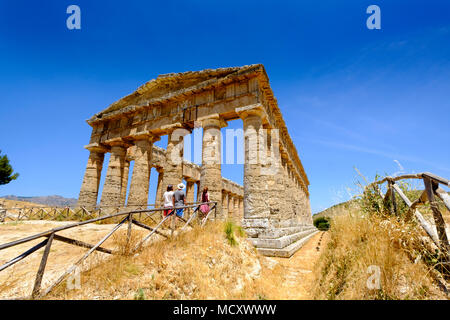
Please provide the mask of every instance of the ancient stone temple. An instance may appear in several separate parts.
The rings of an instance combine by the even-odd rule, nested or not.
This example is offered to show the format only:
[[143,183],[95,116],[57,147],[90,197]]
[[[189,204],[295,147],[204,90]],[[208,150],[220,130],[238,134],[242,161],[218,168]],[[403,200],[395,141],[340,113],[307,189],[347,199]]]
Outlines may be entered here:
[[[208,187],[211,201],[217,201],[218,215],[223,218],[233,218],[245,228],[249,238],[263,255],[290,256],[316,231],[312,224],[308,188],[309,182],[295,147],[290,137],[277,102],[270,87],[268,77],[262,64],[248,66],[161,75],[138,88],[135,92],[117,101],[87,121],[92,128],[90,142],[86,147],[90,153],[79,197],[79,205],[88,208],[97,207],[99,186],[105,152],[110,153],[103,191],[100,198],[100,206],[147,206],[151,168],[155,167],[159,175],[155,204],[160,204],[162,194],[168,184],[176,185],[185,179],[188,202],[195,202],[193,189],[201,190],[204,186]],[[244,187],[221,176],[221,130],[231,120],[242,120],[244,136]],[[197,127],[203,127],[202,166],[183,160],[183,139]],[[166,150],[153,145],[164,135],[169,136]],[[134,161],[130,184],[128,180],[130,161]],[[130,185],[127,197],[127,185]]]

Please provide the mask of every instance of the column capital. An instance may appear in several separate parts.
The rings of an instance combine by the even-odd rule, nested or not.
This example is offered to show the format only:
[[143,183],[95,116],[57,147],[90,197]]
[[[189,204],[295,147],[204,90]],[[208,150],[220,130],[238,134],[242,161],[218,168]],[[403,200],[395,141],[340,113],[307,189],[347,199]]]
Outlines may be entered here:
[[92,143],[85,146],[83,147],[86,149],[92,152],[101,153],[106,153],[110,151],[110,148],[107,146],[102,144],[96,143]]
[[261,118],[263,118],[264,114],[264,110],[263,106],[259,103],[258,104],[254,104],[243,107],[237,108],[236,107],[235,111],[241,119],[245,120],[247,118],[251,116],[257,116]]
[[134,141],[132,142],[143,141],[148,141],[152,143],[153,143],[160,140],[161,139],[159,135],[156,135],[148,131],[143,131],[132,135],[131,138]]
[[113,139],[109,139],[104,142],[107,145],[111,147],[120,147],[127,148],[131,146],[132,146],[132,144],[126,141],[122,138],[111,138]]
[[161,126],[161,128],[160,129],[168,135],[171,135],[174,131],[178,129],[182,129],[186,131],[186,132],[184,135],[191,133],[191,130],[187,128],[181,123],[177,122],[169,125]]
[[114,154],[118,156],[123,157],[123,160],[126,160],[127,152],[127,147],[123,145],[112,145],[111,148],[111,154]]
[[227,126],[228,125],[226,121],[217,113],[215,114],[210,115],[197,119],[197,122],[200,122],[202,127],[204,128],[211,127],[215,127],[222,128]]

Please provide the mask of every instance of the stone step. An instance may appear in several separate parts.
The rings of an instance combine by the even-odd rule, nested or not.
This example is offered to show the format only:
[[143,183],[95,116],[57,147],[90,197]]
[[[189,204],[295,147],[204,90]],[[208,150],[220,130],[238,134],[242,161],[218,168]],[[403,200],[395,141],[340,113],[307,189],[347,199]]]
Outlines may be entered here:
[[269,248],[257,248],[257,251],[264,256],[281,257],[289,258],[304,245],[311,238],[319,232],[318,229],[307,236],[293,243],[286,247],[281,249]]
[[265,239],[276,239],[285,236],[293,234],[304,231],[315,229],[315,227],[313,226],[294,226],[296,227],[291,227],[277,228],[265,230],[259,233],[258,238]]
[[311,229],[312,230],[307,230],[284,236],[274,239],[251,238],[248,239],[253,243],[254,247],[261,248],[272,248],[279,249],[284,248],[297,241],[307,236],[313,232],[315,232],[315,230]]
[[300,225],[297,219],[293,218],[295,219],[289,219],[278,221],[272,221],[272,226],[276,228],[294,227],[298,226]]

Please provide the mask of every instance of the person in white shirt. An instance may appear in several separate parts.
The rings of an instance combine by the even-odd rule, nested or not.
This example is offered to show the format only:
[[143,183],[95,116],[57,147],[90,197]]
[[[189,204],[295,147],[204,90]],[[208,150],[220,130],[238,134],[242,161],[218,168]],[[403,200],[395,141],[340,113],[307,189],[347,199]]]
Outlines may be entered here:
[[[173,194],[174,194],[172,185],[168,185],[167,190],[163,195],[163,200],[164,204],[163,207],[166,208],[173,208],[174,201],[173,200]],[[168,209],[164,210],[164,217],[168,215],[172,210]]]

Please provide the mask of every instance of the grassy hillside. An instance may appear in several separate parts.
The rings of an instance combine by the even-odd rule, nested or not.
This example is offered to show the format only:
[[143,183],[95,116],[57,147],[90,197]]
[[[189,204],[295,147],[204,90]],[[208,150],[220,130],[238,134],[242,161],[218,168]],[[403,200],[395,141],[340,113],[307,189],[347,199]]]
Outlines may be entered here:
[[[329,233],[330,239],[318,263],[315,271],[316,279],[314,291],[314,299],[337,299],[341,300],[356,299],[388,299],[448,299],[447,295],[439,289],[436,279],[435,267],[439,263],[424,243],[424,235],[417,225],[408,225],[394,218],[382,218],[378,216],[365,216],[358,211],[353,214],[337,216],[332,221]],[[379,275],[379,287],[374,286],[377,271]]]
[[313,220],[320,217],[333,217],[345,214],[350,210],[356,206],[357,206],[357,200],[349,200],[349,201],[341,203],[334,205],[331,207],[313,215]]
[[[130,256],[124,251],[122,255],[115,256],[90,270],[81,274],[81,290],[68,290],[64,282],[51,293],[48,299],[277,299],[286,295],[281,286],[287,273],[285,267],[274,259],[270,259],[259,255],[251,244],[245,240],[245,236],[237,226],[225,228],[225,222],[212,222],[203,229],[197,227],[172,239],[155,243],[147,247],[138,255]],[[116,239],[118,246],[125,247],[126,230]],[[131,241],[136,243],[138,238]]]
[[[449,280],[450,276],[441,263],[440,256],[436,254],[435,248],[420,226],[413,220],[406,223],[403,218],[408,207],[398,201],[399,216],[391,216],[381,204],[381,199],[376,194],[367,193],[357,201],[340,204],[324,211],[322,215],[331,216],[331,227],[328,232],[330,239],[316,267],[315,273],[316,277],[314,292],[314,299],[445,299],[449,297],[439,288],[445,281],[445,276]],[[406,192],[409,198],[414,201],[420,192],[415,190]],[[430,218],[430,208],[426,206],[419,208],[426,218]],[[375,279],[380,280],[377,286]]]

